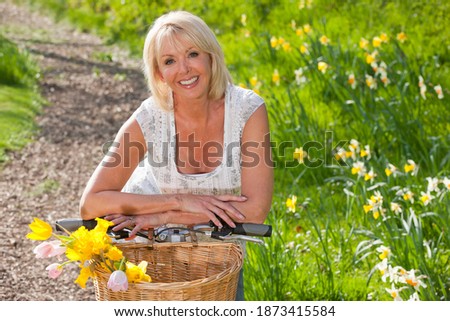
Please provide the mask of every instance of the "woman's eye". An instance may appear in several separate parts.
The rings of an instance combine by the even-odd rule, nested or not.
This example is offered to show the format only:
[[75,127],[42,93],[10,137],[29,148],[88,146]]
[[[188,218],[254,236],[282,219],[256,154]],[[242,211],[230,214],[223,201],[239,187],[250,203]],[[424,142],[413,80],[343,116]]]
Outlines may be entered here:
[[166,65],[170,65],[175,61],[172,59],[168,59],[166,60],[165,60],[164,64]]
[[189,52],[189,57],[195,58],[195,57],[199,56],[199,53],[197,52],[191,52],[190,54]]

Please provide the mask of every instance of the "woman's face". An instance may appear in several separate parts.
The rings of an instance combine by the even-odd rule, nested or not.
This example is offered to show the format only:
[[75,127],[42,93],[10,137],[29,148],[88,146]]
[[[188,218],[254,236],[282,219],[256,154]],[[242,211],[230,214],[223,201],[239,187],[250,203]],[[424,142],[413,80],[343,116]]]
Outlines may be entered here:
[[171,41],[166,41],[162,47],[158,59],[159,74],[162,80],[172,89],[175,99],[192,99],[207,98],[211,76],[211,60],[209,54],[197,48],[192,44],[187,42],[179,37],[175,37],[176,46],[173,46]]

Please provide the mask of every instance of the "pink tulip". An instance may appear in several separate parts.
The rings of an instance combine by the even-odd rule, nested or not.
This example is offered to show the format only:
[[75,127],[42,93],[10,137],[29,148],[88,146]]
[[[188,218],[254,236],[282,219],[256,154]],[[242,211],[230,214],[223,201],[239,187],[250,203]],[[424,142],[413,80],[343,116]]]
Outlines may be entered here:
[[47,266],[46,270],[48,270],[49,277],[55,279],[62,273],[62,266],[59,265],[61,264],[56,263],[50,264],[52,265]]
[[111,274],[107,284],[108,289],[112,290],[113,292],[122,291],[126,291],[128,288],[128,282],[127,277],[124,271],[118,270],[116,271],[115,271]]
[[54,241],[49,242],[47,241],[43,242],[34,248],[32,252],[36,254],[36,258],[48,258],[60,255],[64,253],[67,247],[61,246],[61,241],[57,240]]

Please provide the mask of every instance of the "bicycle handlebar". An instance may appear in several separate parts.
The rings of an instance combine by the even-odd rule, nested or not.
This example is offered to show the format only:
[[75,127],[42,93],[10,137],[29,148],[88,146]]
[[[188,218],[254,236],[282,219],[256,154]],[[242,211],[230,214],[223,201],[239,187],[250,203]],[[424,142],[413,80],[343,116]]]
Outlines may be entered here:
[[[197,225],[190,229],[186,229],[199,233],[205,233],[196,229],[196,227],[203,228],[208,227],[210,231],[210,237],[223,240],[236,238],[248,241],[252,241],[252,238],[246,236],[270,237],[272,233],[272,226],[263,224],[245,223],[235,223],[236,227],[234,229],[222,221],[223,227],[221,228],[216,227],[211,221],[209,227],[205,225]],[[56,230],[61,232],[65,231],[72,232],[83,226],[89,230],[93,229],[97,223],[95,219],[89,220],[84,220],[76,218],[69,218],[67,219],[61,219],[56,221]],[[111,227],[108,230],[108,234],[110,234],[116,238],[120,239],[129,237],[129,230],[125,229],[117,231],[113,231]],[[138,232],[136,235],[148,238],[148,235],[143,233]],[[175,227],[174,229],[179,229]]]

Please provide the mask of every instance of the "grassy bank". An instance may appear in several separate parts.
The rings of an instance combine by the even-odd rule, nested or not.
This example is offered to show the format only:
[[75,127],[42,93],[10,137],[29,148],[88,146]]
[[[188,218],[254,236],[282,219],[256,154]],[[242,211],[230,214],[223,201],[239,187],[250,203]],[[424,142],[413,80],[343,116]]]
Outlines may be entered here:
[[20,49],[12,42],[6,38],[0,35],[0,52],[1,56],[0,63],[0,163],[7,161],[7,152],[19,149],[29,142],[36,129],[34,121],[35,116],[39,113],[43,101],[38,94],[37,83],[39,72],[37,67],[28,54],[24,51]]
[[276,194],[268,221],[276,231],[264,248],[250,245],[246,265],[246,295],[249,300],[385,300],[395,299],[450,300],[449,144],[450,140],[449,78],[449,31],[445,24],[450,5],[443,1],[286,1],[177,1],[155,2],[129,1],[65,1],[53,0],[38,2],[52,9],[59,18],[69,19],[82,29],[97,32],[112,42],[124,43],[136,54],[140,54],[146,31],[156,17],[169,10],[184,9],[200,15],[214,30],[225,51],[227,62],[236,82],[259,93],[265,98],[270,115],[276,162]]

